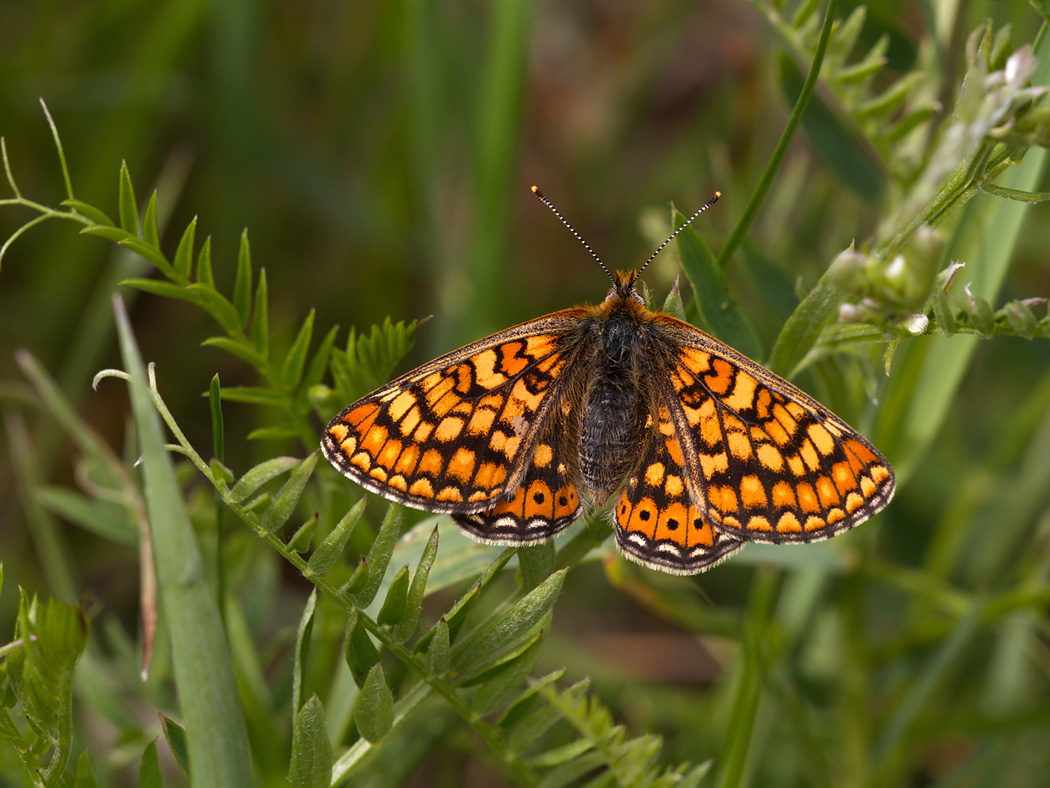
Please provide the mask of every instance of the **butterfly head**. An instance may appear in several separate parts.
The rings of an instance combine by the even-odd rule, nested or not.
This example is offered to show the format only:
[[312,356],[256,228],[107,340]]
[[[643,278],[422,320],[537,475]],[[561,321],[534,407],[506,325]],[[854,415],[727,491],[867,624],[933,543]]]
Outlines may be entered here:
[[644,300],[637,291],[635,286],[639,276],[639,271],[635,269],[625,271],[616,271],[612,278],[613,280],[613,286],[607,294],[607,299],[620,298],[632,298],[644,306]]

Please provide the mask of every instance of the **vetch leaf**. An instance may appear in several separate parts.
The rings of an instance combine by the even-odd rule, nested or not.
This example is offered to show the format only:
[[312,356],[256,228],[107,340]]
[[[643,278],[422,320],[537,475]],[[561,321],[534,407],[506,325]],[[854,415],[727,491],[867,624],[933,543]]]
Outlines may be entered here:
[[293,663],[292,686],[292,695],[291,702],[293,714],[293,729],[298,729],[299,723],[297,719],[302,701],[303,678],[308,657],[310,644],[316,609],[317,589],[311,591],[302,613],[297,631]]
[[181,282],[188,283],[191,272],[193,251],[197,221],[195,216],[184,232],[177,247],[173,262],[173,266],[176,278]]
[[87,218],[97,225],[113,227],[114,225],[111,219],[102,211],[94,206],[74,198],[62,200],[61,205],[71,208]]
[[368,633],[360,621],[360,610],[354,607],[348,619],[346,642],[344,655],[354,681],[361,688],[367,676],[379,660],[379,654]]
[[352,506],[340,521],[313,553],[308,561],[304,576],[308,578],[317,575],[322,574],[330,568],[344,551],[347,542],[365,510],[366,498],[362,499]]
[[318,455],[316,451],[306,457],[292,472],[289,478],[274,498],[271,506],[262,517],[261,525],[267,532],[272,532],[278,529],[289,519],[297,504],[304,488],[316,465]]
[[329,357],[338,331],[338,326],[333,326],[324,338],[312,358],[302,381],[303,387],[307,389],[320,383],[327,369]]
[[450,631],[447,623],[442,617],[431,630],[432,634],[429,640],[429,646],[426,653],[428,670],[432,675],[441,676],[447,673],[451,667],[450,644]]
[[142,238],[145,243],[154,248],[159,250],[160,246],[160,242],[157,215],[157,194],[154,189],[149,199],[144,213],[142,227]]
[[393,719],[393,696],[387,684],[381,664],[377,663],[370,670],[356,701],[354,711],[354,718],[359,732],[363,738],[372,743],[380,741],[391,730]]
[[243,474],[230,492],[228,498],[233,503],[239,503],[245,500],[260,487],[280,475],[287,472],[300,463],[299,459],[292,457],[277,457],[258,464]]
[[250,313],[252,288],[252,274],[249,242],[246,228],[241,234],[232,303],[240,320],[238,328],[247,325]]
[[163,785],[160,772],[156,740],[149,741],[145,749],[140,763],[139,780],[139,784],[140,788],[162,788]]
[[211,259],[211,241],[210,236],[205,239],[198,256],[197,271],[196,277],[197,283],[212,290],[215,290]]
[[220,463],[224,461],[224,436],[223,419],[221,407],[221,388],[218,373],[211,378],[209,389],[209,405],[211,421],[213,444],[213,457]]
[[354,595],[354,603],[361,608],[367,607],[373,600],[379,588],[401,529],[404,511],[400,505],[391,504],[375,539],[367,555],[367,562],[369,574],[368,580],[364,587]]
[[407,595],[409,582],[407,565],[396,573],[392,580],[387,593],[377,617],[377,622],[381,625],[390,625],[398,623],[404,616],[407,604]]
[[481,715],[487,715],[495,711],[513,698],[530,673],[536,661],[544,636],[541,632],[520,652],[502,661],[495,669],[485,672],[485,677],[471,700],[471,706]]
[[126,161],[122,161],[119,178],[118,210],[121,229],[134,237],[139,237],[138,211],[131,181]]
[[251,323],[251,334],[253,345],[261,357],[267,358],[269,353],[268,306],[268,293],[266,271],[264,267],[260,273]]
[[186,738],[185,730],[171,719],[159,713],[163,733],[170,749],[184,777],[188,780],[190,776],[189,771],[189,755]]
[[280,374],[281,383],[285,389],[291,391],[295,389],[301,379],[311,338],[314,321],[315,310],[311,309],[284,360]]
[[392,635],[397,642],[405,642],[413,636],[418,626],[427,581],[436,556],[438,544],[438,528],[435,526],[421,557],[409,589],[406,602],[406,608],[404,616],[394,629]]
[[290,784],[295,788],[327,788],[331,783],[332,776],[333,754],[328,731],[327,720],[324,708],[317,696],[313,694],[296,716],[294,726],[291,759],[288,777]]

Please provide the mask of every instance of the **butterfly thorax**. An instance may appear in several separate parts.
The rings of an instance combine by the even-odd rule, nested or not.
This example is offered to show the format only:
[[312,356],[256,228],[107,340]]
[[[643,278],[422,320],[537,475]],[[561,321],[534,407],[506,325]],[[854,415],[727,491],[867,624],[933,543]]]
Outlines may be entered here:
[[645,309],[633,288],[634,272],[617,274],[615,285],[606,300],[592,310],[587,328],[592,352],[588,360],[588,383],[581,402],[577,447],[582,482],[592,493],[596,503],[601,503],[615,490],[637,462],[638,447],[644,438],[649,409],[646,357],[649,349],[647,325],[651,323],[652,313]]

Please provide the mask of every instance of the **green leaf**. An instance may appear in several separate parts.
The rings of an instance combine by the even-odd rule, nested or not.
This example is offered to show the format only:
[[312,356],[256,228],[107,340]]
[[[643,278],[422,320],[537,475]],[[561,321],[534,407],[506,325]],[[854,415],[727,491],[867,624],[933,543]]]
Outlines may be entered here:
[[555,561],[555,551],[553,539],[537,545],[519,548],[518,553],[519,564],[522,572],[522,584],[524,589],[532,589],[550,575],[554,569]]
[[299,383],[302,376],[311,339],[315,314],[315,310],[311,309],[287,354],[282,365],[280,376],[281,385],[288,391],[293,391]]
[[328,731],[327,719],[324,708],[317,696],[313,694],[296,716],[294,726],[291,759],[288,777],[290,784],[295,788],[327,788],[332,780],[333,753]]
[[162,788],[163,784],[161,778],[156,740],[154,739],[149,742],[144,750],[140,764],[139,779],[139,784],[140,788]]
[[242,475],[228,495],[228,500],[232,503],[239,503],[245,500],[263,485],[280,475],[284,474],[301,463],[299,459],[292,457],[276,457],[258,464],[250,469]]
[[428,673],[435,676],[443,676],[451,669],[450,632],[447,622],[442,617],[431,631],[431,635],[426,653]]
[[144,214],[142,227],[143,241],[149,246],[159,250],[160,248],[160,241],[157,214],[157,194],[154,189],[149,199]]
[[241,234],[232,303],[240,320],[238,328],[242,327],[247,325],[250,313],[252,288],[252,273],[249,242],[246,228]]
[[71,198],[62,201],[61,205],[71,208],[90,220],[96,225],[113,227],[114,225],[111,219],[101,210],[93,206],[78,199]]
[[121,300],[113,300],[124,367],[129,374],[132,407],[141,450],[143,478],[160,595],[167,616],[177,697],[188,730],[196,734],[188,738],[193,783],[198,785],[249,786],[253,784],[244,714],[218,607],[206,583],[194,531],[182,499],[150,391],[145,369]]
[[239,321],[238,313],[232,304],[221,294],[215,290],[213,285],[198,283],[189,284],[187,289],[195,295],[201,305],[229,334],[234,335],[239,333],[242,325]]
[[223,418],[221,406],[221,389],[219,376],[216,372],[211,379],[209,387],[209,405],[213,444],[213,457],[221,463],[224,459],[224,433]]
[[171,719],[159,713],[163,733],[170,749],[184,777],[188,780],[190,776],[189,765],[189,753],[185,730]]
[[824,326],[829,322],[836,313],[841,297],[831,281],[831,277],[825,272],[815,286],[806,296],[784,324],[770,353],[766,366],[775,373],[786,377],[790,376],[816,343]]
[[303,388],[307,390],[321,382],[328,367],[329,358],[339,326],[333,326],[325,336],[312,358],[302,381]]
[[405,615],[394,629],[392,634],[396,642],[404,642],[408,640],[415,634],[421,613],[426,584],[437,553],[438,543],[438,528],[435,526],[421,556],[407,595]]
[[134,238],[131,234],[122,229],[110,225],[93,225],[86,227],[80,231],[80,234],[93,236],[102,238],[115,243]]
[[138,210],[132,185],[126,161],[122,161],[119,179],[119,196],[118,201],[119,209],[120,227],[130,235],[137,238],[139,234]]
[[408,569],[407,565],[396,573],[392,580],[377,617],[377,622],[381,625],[393,625],[401,621],[405,614],[407,605],[407,596],[409,584]]
[[195,216],[184,232],[177,247],[173,262],[173,266],[176,279],[183,283],[188,283],[192,268],[192,259],[197,219]]
[[315,615],[317,599],[317,589],[313,588],[301,615],[296,636],[295,649],[293,653],[292,690],[291,704],[293,715],[293,728],[297,729],[299,725],[297,718],[300,708],[303,704],[302,697],[304,679]]
[[197,283],[212,290],[215,290],[211,258],[211,241],[210,236],[205,239],[198,256],[197,271],[196,277]]
[[527,688],[523,691],[509,704],[498,720],[500,727],[509,728],[516,726],[524,719],[525,715],[539,703],[537,696],[542,689],[560,680],[565,674],[565,668],[560,668],[542,677],[529,681]]
[[34,498],[49,511],[108,541],[127,546],[135,546],[139,539],[138,525],[129,518],[127,508],[112,501],[83,495],[67,487],[56,485],[37,485],[33,493]]
[[311,541],[319,520],[319,513],[315,512],[312,516],[307,519],[296,531],[287,544],[288,548],[304,555],[310,549]]
[[458,644],[452,663],[458,670],[465,670],[490,657],[495,650],[510,645],[527,632],[543,618],[551,608],[559,595],[567,570],[563,569],[554,573],[506,612],[468,640]]
[[362,686],[367,675],[379,660],[379,654],[366,629],[360,620],[360,610],[354,607],[348,619],[345,649],[344,655],[352,676],[358,687]]
[[396,504],[391,504],[375,539],[367,555],[369,577],[364,587],[354,595],[354,604],[361,608],[367,607],[373,600],[381,583],[401,529],[403,517],[403,508]]
[[[716,337],[750,358],[762,358],[762,349],[756,333],[741,309],[731,297],[724,271],[711,251],[694,228],[690,226],[681,231],[675,240],[677,252],[684,272],[694,291],[694,297],[691,304],[698,312],[700,326]],[[675,210],[673,216],[676,229],[689,218]]]
[[266,511],[261,519],[261,527],[268,532],[273,532],[280,528],[291,516],[316,465],[318,454],[316,451],[306,457],[292,472],[289,478],[276,495],[270,508]]
[[84,750],[77,760],[75,788],[99,788],[97,780],[94,774],[93,770],[87,750]]
[[136,238],[128,237],[117,242],[122,246],[129,249],[155,265],[166,277],[175,279],[174,269],[160,250],[151,246],[144,241]]
[[544,636],[544,632],[540,632],[523,648],[499,661],[496,665],[488,669],[480,676],[472,677],[471,684],[478,684],[478,688],[470,702],[475,711],[484,716],[497,710],[513,698],[530,673],[536,661]]
[[264,267],[260,272],[259,282],[256,291],[255,303],[252,315],[251,326],[251,334],[253,345],[261,357],[267,358],[269,353],[268,301],[266,269]]
[[387,684],[381,664],[377,663],[370,670],[358,696],[354,709],[354,719],[359,732],[364,739],[374,744],[383,739],[392,727],[393,717],[393,696]]
[[363,496],[362,499],[352,506],[340,521],[313,553],[308,561],[304,576],[308,578],[322,574],[330,568],[342,554],[354,528],[362,517],[367,501]]
[[266,387],[241,387],[225,388],[221,390],[221,396],[223,400],[274,407],[281,407],[287,404],[288,398],[282,393]]
[[247,436],[249,440],[285,440],[300,437],[301,433],[298,428],[293,424],[288,424],[278,425],[260,428],[253,430]]
[[[253,345],[242,336],[236,338],[226,337],[209,337],[200,344],[204,346],[218,348],[245,361],[257,370],[263,370],[266,365],[266,360],[258,355]],[[224,389],[223,394],[230,390]]]

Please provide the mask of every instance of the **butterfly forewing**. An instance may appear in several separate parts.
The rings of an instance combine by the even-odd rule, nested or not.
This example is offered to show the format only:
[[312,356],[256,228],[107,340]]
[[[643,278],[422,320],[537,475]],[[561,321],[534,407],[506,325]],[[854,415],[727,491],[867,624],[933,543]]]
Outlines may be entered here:
[[448,354],[405,375],[356,402],[329,423],[321,444],[326,457],[345,475],[370,490],[395,501],[431,511],[466,513],[490,509],[504,497],[513,495],[530,464],[542,427],[568,378],[564,373],[572,352],[565,341],[579,324],[579,310],[570,309],[516,326]]
[[819,541],[853,527],[883,508],[894,491],[894,478],[888,462],[857,432],[801,390],[690,325],[661,314],[675,348],[666,396],[675,425],[682,435],[685,464],[696,483],[698,502],[715,528],[738,539],[770,543]]

